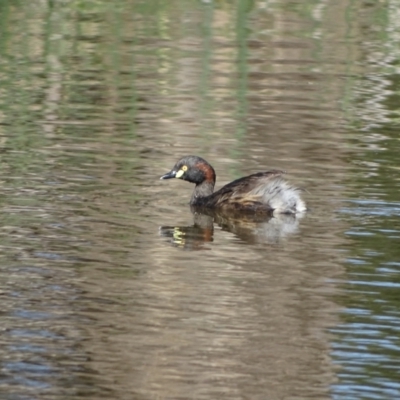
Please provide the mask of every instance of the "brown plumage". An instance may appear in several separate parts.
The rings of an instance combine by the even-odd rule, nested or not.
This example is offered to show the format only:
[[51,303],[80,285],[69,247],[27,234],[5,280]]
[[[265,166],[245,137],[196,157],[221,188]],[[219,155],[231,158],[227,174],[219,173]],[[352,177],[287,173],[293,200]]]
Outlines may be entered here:
[[170,172],[162,176],[160,179],[164,179],[179,178],[196,184],[190,203],[192,206],[210,208],[221,208],[225,210],[254,212],[252,213],[266,213],[271,214],[275,212],[292,214],[305,211],[306,207],[299,194],[299,189],[292,186],[285,181],[282,177],[284,171],[274,170],[257,173],[237,179],[214,192],[214,188],[216,177],[213,167],[205,160],[197,156],[186,156],[178,161]]

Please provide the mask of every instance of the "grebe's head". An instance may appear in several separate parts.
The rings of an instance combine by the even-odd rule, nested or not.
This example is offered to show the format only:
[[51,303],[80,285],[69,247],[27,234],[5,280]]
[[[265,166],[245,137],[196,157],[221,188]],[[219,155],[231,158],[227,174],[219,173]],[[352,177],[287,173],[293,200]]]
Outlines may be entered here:
[[215,183],[215,172],[213,168],[207,161],[200,157],[190,155],[192,156],[186,156],[179,160],[175,165],[170,172],[160,177],[160,179],[169,179],[176,178],[185,180],[196,184],[200,184],[205,181]]

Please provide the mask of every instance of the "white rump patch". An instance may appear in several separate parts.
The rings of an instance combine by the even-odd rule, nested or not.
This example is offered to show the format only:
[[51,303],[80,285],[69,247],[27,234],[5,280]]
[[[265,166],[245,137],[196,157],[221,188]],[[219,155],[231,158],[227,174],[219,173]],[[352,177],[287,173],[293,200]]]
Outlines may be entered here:
[[291,185],[279,176],[274,179],[269,179],[263,184],[253,189],[249,194],[262,197],[262,201],[270,205],[274,209],[274,213],[294,214],[304,212],[307,210],[305,203],[301,198],[299,193],[301,190]]

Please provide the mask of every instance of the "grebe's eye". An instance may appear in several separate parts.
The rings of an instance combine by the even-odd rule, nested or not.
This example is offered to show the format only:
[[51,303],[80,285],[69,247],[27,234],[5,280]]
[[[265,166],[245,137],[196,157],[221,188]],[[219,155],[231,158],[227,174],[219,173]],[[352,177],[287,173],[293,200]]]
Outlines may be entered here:
[[183,165],[180,170],[178,170],[175,176],[175,178],[181,178],[187,170],[189,168],[185,165]]

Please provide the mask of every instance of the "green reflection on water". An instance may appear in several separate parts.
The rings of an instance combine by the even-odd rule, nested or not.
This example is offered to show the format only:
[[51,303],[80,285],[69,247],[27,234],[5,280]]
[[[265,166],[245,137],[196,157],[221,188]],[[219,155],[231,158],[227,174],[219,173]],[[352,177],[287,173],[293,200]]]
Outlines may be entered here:
[[[348,282],[342,286],[346,291],[341,300],[346,309],[342,316],[344,323],[339,330],[338,349],[343,345],[344,351],[338,358],[343,360],[344,378],[353,395],[362,394],[363,384],[373,388],[384,396],[393,393],[389,381],[396,381],[400,343],[398,336],[400,301],[398,294],[400,283],[400,250],[398,243],[400,236],[398,182],[400,144],[398,138],[398,94],[400,89],[397,71],[400,55],[396,38],[400,28],[398,22],[390,18],[390,8],[376,2],[368,8],[354,2],[347,16],[352,28],[352,35],[357,34],[356,28],[361,29],[363,40],[361,58],[357,65],[349,63],[348,85],[344,110],[354,134],[348,138],[352,148],[358,148],[352,153],[350,162],[354,167],[354,172],[349,179],[350,195],[355,201],[348,208],[347,218],[354,224],[347,234],[352,243],[349,247],[349,259],[347,264]],[[357,26],[355,16],[362,13],[366,25]],[[356,367],[357,373],[353,375],[348,371]]]

